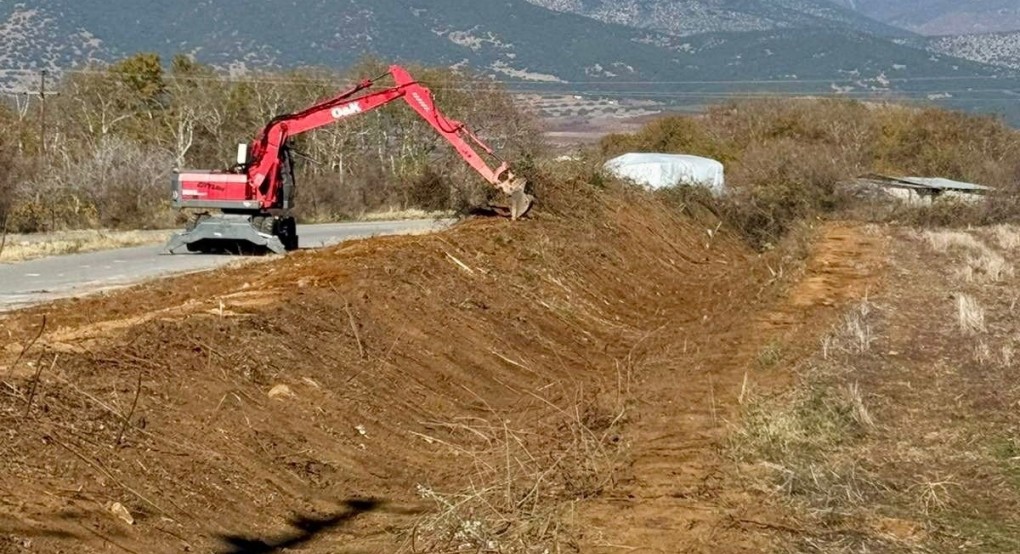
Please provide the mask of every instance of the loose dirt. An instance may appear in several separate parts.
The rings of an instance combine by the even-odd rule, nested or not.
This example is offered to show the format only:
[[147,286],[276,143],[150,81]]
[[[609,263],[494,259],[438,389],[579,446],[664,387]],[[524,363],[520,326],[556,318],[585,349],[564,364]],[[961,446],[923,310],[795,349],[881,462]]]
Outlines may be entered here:
[[[881,246],[852,225],[825,228],[804,270],[777,252],[758,257],[730,235],[709,233],[716,223],[683,216],[640,195],[616,194],[592,203],[590,218],[543,215],[525,222],[474,220],[435,236],[376,239],[247,267],[164,281],[116,293],[24,311],[0,320],[0,552],[275,552],[290,548],[310,552],[450,551],[465,547],[524,552],[527,544],[588,552],[622,546],[656,551],[760,549],[768,541],[750,530],[763,516],[719,476],[719,445],[735,412],[743,378],[763,346],[774,340],[796,347],[812,342],[839,305],[873,284],[881,264]],[[591,464],[576,448],[579,427],[603,458],[625,461],[622,467]],[[486,478],[509,475],[497,488],[507,507],[497,511],[490,500],[463,514],[456,508],[493,493]],[[533,526],[540,503],[573,507]],[[544,467],[526,487],[515,484],[521,467]]]
[[[696,323],[660,336],[662,357],[651,360],[634,395],[638,401],[628,435],[632,450],[626,479],[612,494],[583,508],[583,519],[592,525],[582,552],[759,552],[773,550],[774,535],[764,532],[777,520],[728,476],[723,451],[729,429],[738,416],[739,402],[750,378],[759,386],[779,387],[790,379],[785,369],[799,357],[816,350],[823,331],[849,301],[860,298],[879,283],[885,263],[885,242],[851,224],[829,224],[818,231],[807,262],[782,281],[786,289],[760,305],[735,304]],[[767,367],[759,359],[765,355],[777,357]],[[780,279],[779,268],[769,269],[774,279]]]

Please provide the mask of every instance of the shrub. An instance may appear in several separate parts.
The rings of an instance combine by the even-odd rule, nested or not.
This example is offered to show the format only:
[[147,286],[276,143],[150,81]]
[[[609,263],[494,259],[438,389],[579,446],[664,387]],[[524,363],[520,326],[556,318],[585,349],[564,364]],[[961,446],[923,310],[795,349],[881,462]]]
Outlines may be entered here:
[[732,155],[727,144],[712,134],[709,126],[695,118],[687,116],[668,116],[651,122],[635,134],[618,134],[608,135],[599,142],[599,149],[603,157],[608,158],[629,152],[679,153],[703,156],[724,161],[730,160]]
[[16,188],[15,159],[13,151],[1,137],[0,139],[0,233],[4,233],[7,229],[9,216],[14,206],[14,201],[16,193]]
[[758,248],[775,241],[800,218],[833,213],[851,207],[851,187],[844,186],[866,172],[878,172],[899,175],[933,176],[972,181],[998,188],[984,203],[936,202],[930,208],[891,207],[888,198],[870,204],[870,217],[891,218],[930,225],[956,225],[1020,220],[1020,135],[999,120],[936,109],[919,109],[894,105],[867,104],[853,101],[772,99],[730,103],[714,107],[701,117],[668,116],[652,122],[633,135],[609,135],[599,143],[598,152],[603,158],[629,151],[648,151],[702,155],[725,161],[729,196],[716,202],[716,208]]
[[65,158],[58,166],[52,167],[39,179],[28,184],[17,206],[11,213],[11,229],[21,232],[50,231],[71,228],[88,228],[143,229],[164,228],[174,223],[169,209],[169,183],[172,160],[167,152],[151,148],[145,148],[131,141],[110,136],[98,142],[94,150],[83,152],[81,157]]

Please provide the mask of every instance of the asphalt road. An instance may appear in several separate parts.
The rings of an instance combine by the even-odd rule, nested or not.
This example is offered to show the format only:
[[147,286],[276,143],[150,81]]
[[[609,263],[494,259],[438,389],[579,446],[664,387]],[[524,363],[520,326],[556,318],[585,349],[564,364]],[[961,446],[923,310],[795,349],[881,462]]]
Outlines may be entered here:
[[[79,254],[65,255],[0,265],[0,313],[50,301],[138,283],[144,281],[165,276],[213,269],[237,260],[236,256],[224,255],[185,254],[162,255],[162,245],[144,246]],[[449,225],[450,221],[414,220],[398,221],[312,225],[300,225],[298,229],[302,248],[314,248],[332,245],[350,239],[381,235],[404,234],[441,229]]]

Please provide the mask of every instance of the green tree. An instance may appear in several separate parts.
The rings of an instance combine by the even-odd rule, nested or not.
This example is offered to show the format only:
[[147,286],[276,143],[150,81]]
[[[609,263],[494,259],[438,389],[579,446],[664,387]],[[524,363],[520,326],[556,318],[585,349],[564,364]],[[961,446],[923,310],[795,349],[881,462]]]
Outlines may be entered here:
[[150,53],[139,53],[119,61],[110,67],[109,72],[127,86],[130,92],[143,102],[158,104],[167,88],[164,78],[164,72],[160,57],[156,54]]

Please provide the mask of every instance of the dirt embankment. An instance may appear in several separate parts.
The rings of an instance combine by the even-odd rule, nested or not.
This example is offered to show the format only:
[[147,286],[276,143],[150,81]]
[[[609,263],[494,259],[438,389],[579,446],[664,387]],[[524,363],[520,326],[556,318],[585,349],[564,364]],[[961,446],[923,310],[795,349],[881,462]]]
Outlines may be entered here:
[[885,266],[885,247],[881,238],[864,233],[857,224],[830,223],[814,233],[804,262],[761,259],[770,272],[760,289],[770,291],[760,302],[743,304],[732,315],[715,309],[699,323],[665,335],[649,349],[656,355],[646,358],[642,382],[634,390],[635,403],[627,433],[631,446],[618,488],[580,509],[589,529],[581,550],[585,552],[759,552],[780,550],[787,537],[780,531],[787,522],[779,509],[763,502],[769,497],[744,485],[735,466],[726,455],[728,436],[740,418],[740,402],[754,390],[782,390],[790,382],[790,367],[817,350],[821,338],[846,305],[863,297],[878,286]]
[[[0,457],[0,527],[7,550],[267,552],[298,545],[319,552],[408,550],[480,543],[509,550],[527,544],[569,543],[573,534],[555,507],[613,486],[612,460],[623,450],[615,430],[625,418],[626,395],[655,335],[667,329],[723,327],[755,302],[768,272],[732,238],[706,233],[708,227],[640,198],[613,198],[587,218],[547,217],[520,223],[478,220],[439,235],[373,240],[242,269],[186,277],[101,297],[59,304],[13,315],[0,322],[3,342]],[[45,315],[45,330],[33,343]]]
[[[0,320],[0,419],[0,552],[116,551],[147,552],[275,552],[298,547],[310,552],[593,551],[623,547],[655,550],[763,548],[773,539],[757,527],[756,501],[725,478],[719,451],[750,370],[777,340],[789,358],[815,344],[827,318],[875,278],[879,248],[852,227],[830,227],[806,263],[777,251],[758,257],[710,221],[688,217],[640,194],[609,193],[575,202],[584,216],[543,216],[521,223],[476,219],[443,234],[370,240],[244,268],[185,277],[104,296],[25,311]],[[777,367],[753,374],[758,381],[783,382]]]

